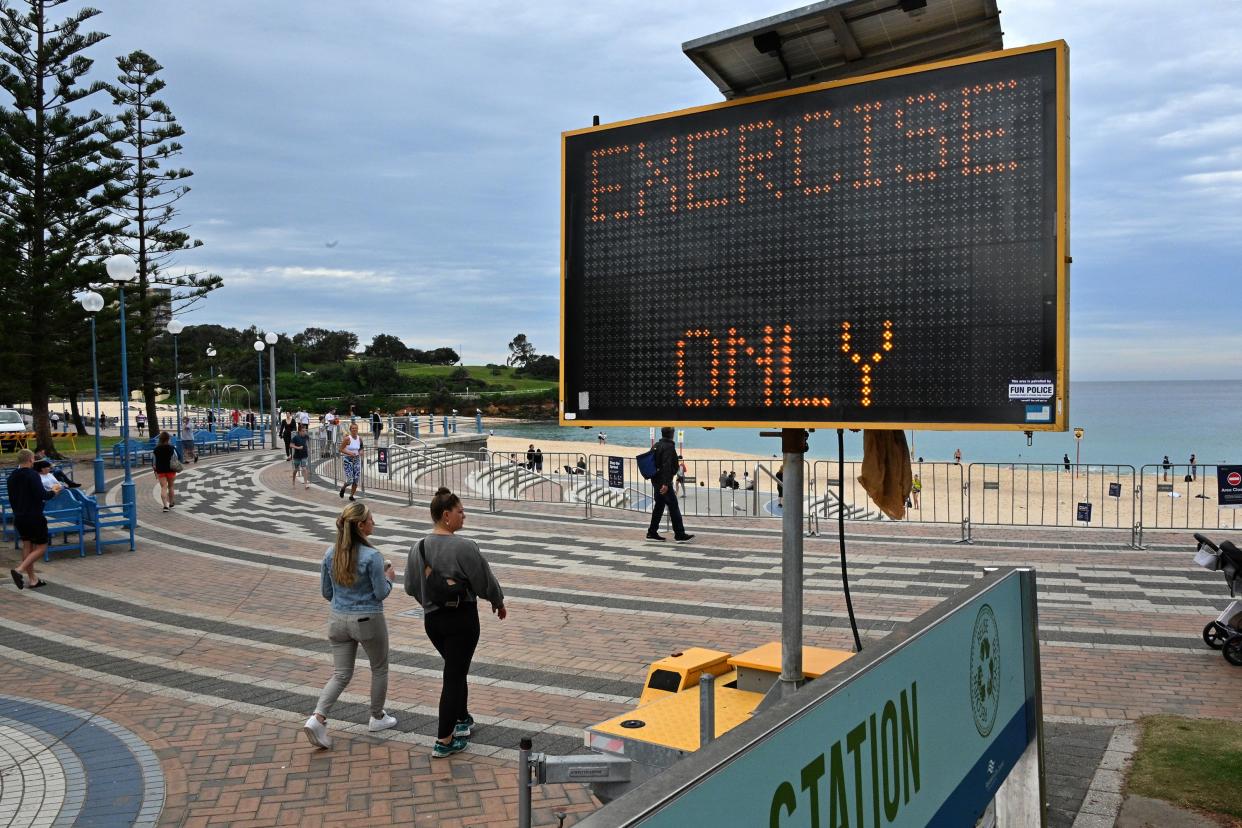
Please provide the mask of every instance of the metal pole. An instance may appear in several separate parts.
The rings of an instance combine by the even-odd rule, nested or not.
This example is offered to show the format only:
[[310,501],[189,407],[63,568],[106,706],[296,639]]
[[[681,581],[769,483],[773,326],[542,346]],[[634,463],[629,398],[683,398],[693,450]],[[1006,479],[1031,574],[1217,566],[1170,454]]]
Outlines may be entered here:
[[531,779],[530,756],[533,745],[531,738],[521,738],[520,743],[518,766],[518,785],[519,789],[518,812],[518,828],[531,828]]
[[259,381],[258,385],[260,408],[258,426],[256,430],[259,432],[260,442],[260,447],[262,444],[262,440],[264,409],[263,367],[262,350],[257,353],[259,369]]
[[104,462],[101,451],[100,415],[99,406],[99,389],[96,350],[96,334],[95,315],[93,312],[90,316],[91,328],[91,357],[93,376],[94,408],[95,424],[95,449],[94,470],[95,492],[96,496],[100,496],[106,493],[106,485],[104,471]]
[[135,485],[132,478],[130,456],[134,449],[129,440],[129,427],[128,412],[129,392],[127,366],[127,350],[125,312],[125,300],[123,284],[118,282],[121,361],[122,379],[122,398],[121,437],[124,447],[123,458],[124,477],[122,487],[122,501],[126,515],[132,522],[136,524],[136,500]]
[[782,481],[784,490],[782,513],[782,612],[781,697],[787,697],[793,694],[805,679],[802,667],[803,557],[802,515],[803,509],[803,463],[806,450],[807,431],[799,428],[784,428],[782,433],[783,467]]
[[714,740],[715,724],[714,676],[706,672],[700,675],[700,729],[700,750]]
[[276,418],[278,409],[277,407],[276,384],[275,349],[275,344],[269,347],[269,369],[270,395],[272,415],[270,423],[271,441],[271,448],[276,450],[277,444],[277,425]]
[[[174,370],[176,402],[176,422],[173,432],[177,437],[177,443],[180,444],[182,424],[182,412],[179,379],[178,335],[173,334],[174,352]],[[182,454],[182,460],[184,460],[184,454]]]

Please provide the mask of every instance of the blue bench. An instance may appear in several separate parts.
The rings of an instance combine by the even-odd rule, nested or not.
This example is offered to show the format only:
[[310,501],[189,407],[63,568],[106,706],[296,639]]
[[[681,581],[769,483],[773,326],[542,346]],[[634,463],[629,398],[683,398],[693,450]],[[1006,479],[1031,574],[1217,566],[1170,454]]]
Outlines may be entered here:
[[208,430],[196,430],[194,434],[195,449],[200,454],[209,454],[218,450],[227,450],[228,446],[227,441],[215,432]]
[[141,466],[150,461],[152,445],[150,441],[120,441],[113,445],[109,463],[112,467],[121,467],[124,463],[124,456],[128,448],[129,457],[131,466]]
[[[108,506],[99,504],[95,498],[78,490],[68,490],[81,509],[84,524],[94,530],[96,554],[102,554],[103,546],[124,543],[128,543],[130,551],[135,550],[135,528],[134,523],[123,505]],[[103,539],[102,530],[117,528],[125,529],[126,535],[110,539]]]
[[249,429],[240,426],[229,430],[224,439],[232,447],[236,450],[240,450],[244,442],[248,448],[253,449],[256,438],[255,433]]
[[[76,549],[81,557],[85,557],[85,544],[84,540],[85,528],[83,510],[79,502],[73,496],[75,490],[64,488],[55,497],[44,504],[44,515],[47,521],[51,541],[47,547],[43,556],[45,562],[51,561],[51,553]],[[62,536],[63,540],[60,544],[54,542],[57,535]],[[70,535],[76,535],[76,542],[70,542]]]

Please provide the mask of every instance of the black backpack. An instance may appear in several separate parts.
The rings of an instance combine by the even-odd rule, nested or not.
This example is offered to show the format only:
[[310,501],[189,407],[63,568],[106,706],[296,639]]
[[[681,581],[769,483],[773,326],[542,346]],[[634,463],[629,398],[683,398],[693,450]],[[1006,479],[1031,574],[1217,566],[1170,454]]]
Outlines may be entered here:
[[423,568],[425,585],[424,596],[424,602],[437,604],[442,607],[454,608],[460,605],[461,601],[469,595],[467,582],[448,578],[433,570],[427,562],[425,555],[425,541],[420,539],[418,547],[419,555]]

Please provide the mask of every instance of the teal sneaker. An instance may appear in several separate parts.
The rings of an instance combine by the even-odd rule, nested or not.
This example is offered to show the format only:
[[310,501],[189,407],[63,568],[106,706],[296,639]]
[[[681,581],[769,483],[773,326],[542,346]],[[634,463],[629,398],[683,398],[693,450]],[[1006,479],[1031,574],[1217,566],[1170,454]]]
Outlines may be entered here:
[[472,729],[474,722],[473,717],[468,714],[466,718],[457,722],[454,727],[453,736],[456,739],[464,739],[469,738],[472,734]]
[[432,758],[445,758],[457,753],[464,751],[469,744],[465,739],[453,738],[450,743],[444,744],[437,741],[434,746],[432,754]]

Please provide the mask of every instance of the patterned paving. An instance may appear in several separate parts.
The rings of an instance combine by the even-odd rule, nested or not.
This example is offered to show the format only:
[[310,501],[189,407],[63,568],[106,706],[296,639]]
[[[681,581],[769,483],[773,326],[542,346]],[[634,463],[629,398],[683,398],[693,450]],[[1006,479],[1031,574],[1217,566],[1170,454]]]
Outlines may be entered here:
[[[387,602],[392,647],[388,709],[399,721],[390,732],[367,734],[365,662],[332,715],[335,750],[310,751],[299,730],[331,668],[323,632],[328,610],[318,593],[318,566],[342,501],[324,485],[289,487],[288,466],[271,453],[244,453],[197,464],[178,479],[178,508],[162,515],[150,476],[138,477],[141,519],[138,550],[54,561],[47,569],[49,588],[33,593],[0,584],[0,685],[32,698],[66,700],[137,735],[162,774],[159,825],[512,825],[516,815],[515,746],[525,736],[553,755],[580,750],[582,727],[630,708],[649,659],[694,642],[737,651],[780,636],[779,535],[774,522],[754,519],[692,526],[698,537],[688,546],[644,542],[640,516],[597,508],[589,522],[577,508],[509,505],[490,515],[485,503],[468,502],[467,534],[478,539],[506,590],[512,614],[503,624],[487,616],[471,677],[471,707],[478,724],[470,751],[446,762],[429,760],[441,661],[427,641],[414,603],[398,591]],[[1227,600],[1218,579],[1190,565],[1190,546],[1170,535],[1143,553],[1127,549],[1121,533],[997,532],[993,542],[958,546],[942,527],[855,524],[849,527],[851,585],[865,639],[875,640],[979,577],[985,566],[1030,564],[1038,571],[1047,755],[1056,772],[1053,826],[1070,826],[1115,725],[1155,711],[1230,717],[1237,673],[1198,641],[1198,630]],[[8,824],[67,824],[96,808],[91,781],[115,779],[33,721],[34,708],[11,714],[0,708],[0,740],[13,770],[0,777],[0,828]],[[806,641],[847,648],[851,638],[840,592],[836,535],[806,540]],[[377,514],[376,543],[401,571],[407,548],[429,528],[424,506],[406,507],[404,497],[371,492],[364,497]],[[535,825],[557,825],[556,812],[567,812],[566,825],[599,806],[582,786],[545,786],[536,792]],[[125,792],[142,814],[152,795]]]

